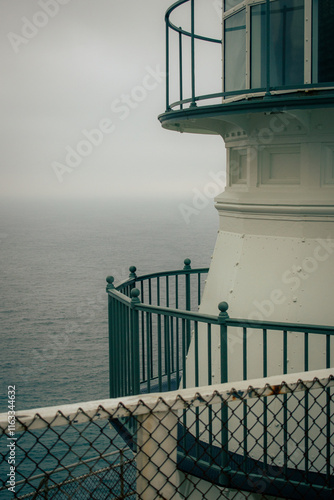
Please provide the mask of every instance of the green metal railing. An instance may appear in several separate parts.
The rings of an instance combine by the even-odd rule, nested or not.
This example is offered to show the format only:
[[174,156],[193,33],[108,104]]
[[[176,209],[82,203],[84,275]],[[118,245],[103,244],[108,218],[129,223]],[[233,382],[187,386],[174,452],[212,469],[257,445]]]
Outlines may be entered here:
[[[215,44],[222,44],[222,40],[210,37],[203,36],[195,33],[195,0],[180,0],[175,3],[167,10],[165,15],[166,31],[166,111],[170,111],[173,108],[178,106],[182,110],[185,104],[190,104],[191,107],[195,107],[198,100],[210,99],[217,97],[222,97],[224,93],[211,94],[199,96],[196,96],[195,91],[196,86],[195,67],[196,63],[195,52],[195,40],[199,40]],[[179,91],[180,97],[179,101],[170,104],[170,30],[178,33],[178,46],[179,68]],[[183,55],[184,51],[183,46],[184,37],[191,39],[191,97],[183,99],[184,80],[183,76],[184,60]],[[173,11],[182,5],[190,2],[191,32],[187,31],[177,26],[171,22],[170,17]]]
[[147,392],[170,390],[177,387],[182,374],[186,376],[185,361],[191,337],[191,326],[194,321],[210,322],[210,317],[201,315],[192,312],[199,305],[205,277],[208,272],[208,268],[192,269],[190,260],[185,258],[183,270],[154,273],[138,277],[134,266],[130,267],[129,279],[114,287],[114,277],[107,277],[109,323],[110,397],[116,397]]
[[[334,81],[324,81],[318,82],[316,69],[310,70],[310,80],[306,79],[298,84],[275,84],[270,70],[272,57],[270,49],[271,43],[271,6],[272,0],[260,0],[257,4],[249,1],[240,2],[239,9],[251,8],[255,5],[262,4],[265,8],[266,29],[264,38],[261,42],[265,50],[265,77],[262,86],[254,88],[250,82],[246,82],[245,74],[245,87],[241,89],[225,90],[223,72],[217,84],[218,92],[196,95],[197,82],[196,77],[196,71],[206,73],[201,67],[197,55],[196,43],[200,41],[215,46],[220,45],[222,49],[221,54],[224,66],[224,39],[205,36],[198,34],[195,29],[196,21],[200,17],[196,15],[196,7],[201,0],[179,0],[168,8],[165,15],[166,31],[166,112],[185,109],[185,105],[192,108],[203,102],[207,105],[212,105],[212,101],[218,98],[221,105],[226,98],[238,96],[248,97],[259,95],[265,96],[266,99],[275,97],[275,93],[282,91],[321,90],[334,87]],[[171,21],[172,13],[185,4],[189,4],[190,31],[186,30]],[[317,36],[313,30],[308,37],[304,35],[305,50],[311,39],[313,48],[309,56],[303,56],[306,61],[310,60],[315,69],[318,59],[318,53],[315,47]],[[310,17],[314,26],[318,21],[318,0],[313,0],[309,15],[305,9],[305,20],[310,21]],[[249,41],[247,47],[240,47],[250,59],[260,57],[256,54],[251,54],[251,42]],[[171,91],[171,81],[174,87],[178,87],[179,98],[172,103],[170,97]],[[190,82],[186,81],[190,89],[189,95],[185,97],[185,77],[190,64]],[[173,32],[177,34],[177,49],[172,48],[171,37]],[[185,42],[190,39],[190,53],[185,53]],[[178,68],[176,72],[172,69],[172,60]],[[214,8],[214,2],[208,2],[208,8]],[[248,38],[252,26],[247,25]],[[308,101],[312,97],[317,97],[312,94],[308,94]],[[333,19],[332,9],[328,15]],[[208,78],[208,82],[212,83],[212,78]],[[331,75],[326,80],[331,80]]]
[[[113,276],[107,278],[109,322],[110,396],[117,397],[138,394],[142,392],[158,392],[173,390],[178,388],[228,382],[229,365],[233,359],[236,346],[242,350],[240,368],[240,379],[248,380],[250,374],[249,367],[249,344],[255,341],[261,352],[258,352],[258,364],[256,377],[266,377],[270,374],[268,368],[271,340],[275,337],[282,347],[280,364],[283,375],[290,372],[288,356],[291,340],[298,338],[301,359],[299,371],[307,371],[313,369],[329,368],[333,362],[331,354],[334,327],[241,319],[232,319],[227,315],[228,306],[227,302],[221,302],[218,307],[216,316],[199,313],[195,310],[200,302],[204,279],[209,269],[191,269],[190,260],[186,258],[183,270],[163,272],[137,277],[134,266],[130,268],[130,278],[115,288]],[[310,366],[311,354],[316,346],[322,353],[321,366]],[[213,358],[217,356],[217,343],[219,351],[218,362],[219,378],[213,372]],[[192,363],[187,362],[188,351],[191,341],[193,346]]]
[[[108,277],[110,360],[110,395],[115,398],[144,393],[162,392],[191,387],[207,386],[230,382],[229,374],[232,364],[240,364],[238,382],[256,378],[264,382],[273,371],[270,365],[273,337],[281,346],[281,353],[277,353],[282,380],[293,378],[289,357],[297,342],[299,363],[297,373],[333,367],[333,343],[334,327],[229,318],[227,302],[219,303],[216,316],[203,314],[195,310],[200,301],[203,284],[208,269],[191,269],[190,260],[186,258],[183,270],[156,273],[138,277],[135,267],[131,267],[129,279],[115,287],[113,277]],[[179,414],[178,435],[178,468],[185,472],[223,486],[256,492],[256,479],[264,473],[268,479],[268,493],[275,495],[281,489],[286,490],[287,498],[302,498],[309,493],[312,484],[316,484],[319,491],[324,487],[328,498],[327,485],[332,485],[332,408],[333,390],[325,387],[321,399],[305,389],[305,395],[290,397],[277,386],[269,391],[257,394],[254,402],[244,401],[244,395],[236,390],[229,394],[234,401],[229,404],[213,404],[203,410],[197,407]],[[126,442],[133,445],[136,439],[136,421],[130,418],[126,421],[121,419],[114,425],[122,430]],[[321,446],[321,468],[315,467],[315,446]],[[257,371],[255,377],[253,358],[257,354]],[[313,353],[322,353],[315,366]],[[320,419],[321,436],[314,423]]]

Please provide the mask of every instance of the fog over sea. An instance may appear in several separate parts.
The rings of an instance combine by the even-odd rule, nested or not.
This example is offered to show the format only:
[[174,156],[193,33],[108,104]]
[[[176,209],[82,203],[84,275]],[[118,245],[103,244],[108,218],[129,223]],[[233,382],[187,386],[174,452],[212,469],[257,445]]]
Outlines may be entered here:
[[142,202],[130,197],[120,202],[97,201],[77,202],[1,202],[0,253],[1,377],[0,412],[7,412],[7,386],[16,385],[16,410],[94,400],[108,397],[108,349],[106,275],[115,275],[116,282],[127,277],[129,265],[136,265],[138,274],[182,268],[184,258],[191,257],[193,267],[209,266],[218,227],[218,216],[211,199],[206,208],[190,218],[190,224],[186,223],[180,212],[177,201],[160,201]]

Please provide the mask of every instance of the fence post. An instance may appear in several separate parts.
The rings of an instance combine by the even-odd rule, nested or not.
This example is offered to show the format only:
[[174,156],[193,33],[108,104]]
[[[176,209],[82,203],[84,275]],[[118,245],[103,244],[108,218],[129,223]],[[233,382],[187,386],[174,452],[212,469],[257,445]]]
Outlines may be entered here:
[[[217,306],[220,312],[218,318],[220,326],[220,374],[221,378],[220,382],[224,383],[228,382],[228,342],[226,321],[229,317],[227,311],[229,306],[226,302],[222,302]],[[229,479],[228,473],[230,469],[229,464],[228,441],[228,405],[222,402],[221,415],[221,430],[222,450],[221,454],[222,484],[228,487]]]
[[[185,284],[186,306],[186,310],[189,311],[191,310],[191,291],[190,278],[190,274],[186,272],[185,277]],[[188,350],[191,340],[191,331],[190,324],[189,320],[187,320],[186,327],[186,344]],[[188,257],[184,261],[184,266],[183,270],[188,271],[186,270],[191,270],[191,261]]]
[[176,500],[180,498],[178,494],[179,478],[177,467],[177,427],[178,419],[177,414],[169,409],[169,411],[165,412],[148,413],[137,417],[138,426],[137,429],[137,454],[136,458],[137,468],[137,497],[143,500],[172,499]]
[[131,378],[131,394],[136,395],[140,393],[140,356],[139,333],[139,312],[136,307],[140,302],[139,296],[141,292],[136,288],[131,289],[131,301],[130,324],[130,330],[131,338],[130,336],[131,348],[130,371],[131,375],[129,374]]
[[110,397],[113,398],[118,396],[115,392],[115,385],[116,376],[115,368],[116,370],[115,361],[116,355],[115,350],[113,322],[112,302],[112,298],[108,292],[114,288],[114,277],[109,275],[106,279],[107,282],[106,291],[108,294],[108,329],[109,351],[109,377]]

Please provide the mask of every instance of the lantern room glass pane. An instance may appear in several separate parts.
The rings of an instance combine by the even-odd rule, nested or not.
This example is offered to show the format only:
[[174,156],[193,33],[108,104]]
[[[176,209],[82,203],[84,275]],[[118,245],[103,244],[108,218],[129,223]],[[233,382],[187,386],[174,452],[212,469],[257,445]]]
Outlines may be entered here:
[[318,41],[318,83],[330,82],[334,82],[334,0],[318,0],[318,31],[317,35]]
[[262,4],[252,7],[251,12],[251,88],[258,88],[265,87],[266,83],[266,5]]
[[270,3],[270,13],[271,17],[270,24],[270,86],[278,86],[295,85],[304,83],[304,0],[275,0]]
[[225,24],[225,55],[224,59],[225,65],[224,71],[225,77],[225,91],[241,90],[245,88],[246,84],[246,11],[244,9],[226,19]]
[[225,12],[229,10],[239,4],[242,3],[243,0],[224,0],[224,10]]
[[[269,85],[272,87],[304,84],[304,0],[272,0],[270,4],[270,78]],[[251,8],[251,88],[262,88],[266,87],[267,69],[267,26],[266,19],[267,9],[266,4],[262,3]]]

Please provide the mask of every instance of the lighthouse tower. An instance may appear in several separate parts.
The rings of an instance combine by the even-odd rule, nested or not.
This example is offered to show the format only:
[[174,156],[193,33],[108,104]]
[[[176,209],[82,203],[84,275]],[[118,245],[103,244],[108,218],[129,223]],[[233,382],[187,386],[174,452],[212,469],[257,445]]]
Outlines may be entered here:
[[[167,12],[167,110],[158,117],[164,128],[176,131],[221,136],[225,143],[227,183],[225,191],[215,198],[220,222],[218,236],[200,308],[202,313],[217,314],[217,304],[224,299],[228,304],[230,317],[250,320],[325,325],[334,323],[333,293],[334,270],[334,1],[327,0],[223,0],[222,5],[222,39],[209,38],[196,30],[203,19],[195,17],[200,0],[184,0],[176,3]],[[197,77],[212,83],[210,73],[203,76],[196,54],[204,43],[207,49],[222,44],[222,90],[216,94],[196,95]],[[289,345],[289,371],[300,371],[300,349],[297,340]],[[177,8],[187,3],[189,8],[190,30],[178,28]],[[185,40],[189,41],[190,53],[189,96],[185,92]],[[256,363],[251,363],[260,347],[255,341],[249,349],[249,377],[257,377]],[[313,370],[322,367],[322,348],[313,345],[310,363]],[[172,34],[179,37],[179,46],[175,53],[179,66],[173,63]],[[274,359],[268,368],[268,375],[279,374],[282,368]],[[181,96],[173,104],[169,100],[177,80]],[[273,337],[269,350],[281,349]],[[235,338],[235,359],[238,365],[238,338]],[[230,368],[229,380],[234,379],[233,364]],[[192,350],[190,345],[189,360],[191,365]]]

